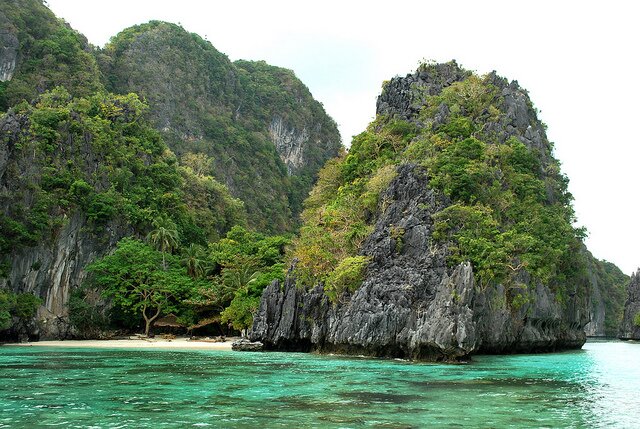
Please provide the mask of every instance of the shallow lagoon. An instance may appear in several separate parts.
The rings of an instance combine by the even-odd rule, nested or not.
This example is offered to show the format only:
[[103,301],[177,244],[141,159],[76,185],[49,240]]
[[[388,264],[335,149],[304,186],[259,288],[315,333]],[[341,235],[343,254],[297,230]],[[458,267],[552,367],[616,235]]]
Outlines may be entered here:
[[307,427],[329,428],[492,427],[576,427],[640,427],[640,344],[616,342],[590,342],[580,351],[539,355],[477,356],[470,365],[447,365],[289,353],[242,353],[219,351],[191,351],[0,347],[0,427],[23,428],[49,427],[136,428],[210,427],[236,428]]

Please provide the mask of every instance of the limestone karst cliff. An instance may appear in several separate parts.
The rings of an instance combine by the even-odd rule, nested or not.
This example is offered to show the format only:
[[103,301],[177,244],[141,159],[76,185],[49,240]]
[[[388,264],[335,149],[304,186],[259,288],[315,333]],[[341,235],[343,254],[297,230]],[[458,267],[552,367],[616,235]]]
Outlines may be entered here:
[[[446,266],[446,247],[434,247],[428,242],[435,226],[431,216],[448,205],[446,199],[429,189],[426,171],[412,164],[399,167],[398,175],[383,197],[390,204],[376,223],[374,232],[365,240],[360,254],[372,257],[363,284],[351,295],[342,297],[338,303],[331,303],[320,284],[309,290],[296,286],[295,274],[291,274],[283,285],[276,281],[264,292],[259,310],[255,317],[251,338],[264,342],[269,349],[332,352],[432,360],[456,360],[477,352],[498,353],[549,351],[582,346],[586,338],[582,328],[588,321],[587,302],[576,293],[567,306],[557,303],[551,289],[538,283],[527,291],[533,299],[516,310],[508,304],[507,288],[501,285],[484,289],[477,287],[472,266],[467,262],[451,267]],[[403,228],[402,250],[398,252],[397,243],[390,230],[394,228]]]
[[32,101],[38,94],[62,84],[73,96],[85,96],[102,89],[97,64],[92,51],[85,37],[75,31],[65,22],[57,18],[40,0],[8,0],[0,2],[0,112],[23,100]]
[[423,65],[415,73],[387,81],[378,100],[376,120],[353,142],[349,155],[327,165],[305,205],[301,235],[292,254],[294,264],[285,283],[275,282],[264,291],[250,337],[276,350],[312,350],[434,360],[455,360],[477,353],[537,352],[581,347],[586,338],[584,327],[598,316],[592,289],[606,291],[608,280],[589,271],[600,264],[581,245],[582,231],[574,228],[571,198],[552,152],[552,146],[525,90],[493,73],[481,78],[452,63]]
[[[32,293],[42,298],[43,304],[38,312],[39,330],[43,337],[57,336],[66,315],[68,299],[72,291],[81,285],[86,276],[86,265],[113,249],[117,241],[126,235],[144,236],[156,217],[171,217],[177,229],[186,239],[198,241],[221,236],[234,225],[245,221],[242,202],[232,198],[223,186],[178,164],[157,133],[142,117],[145,107],[135,95],[121,96],[99,93],[89,98],[73,98],[62,87],[42,95],[34,105],[21,104],[0,117],[0,189],[1,273],[0,288],[18,293]],[[190,196],[195,191],[199,192],[197,201]]]
[[597,260],[585,248],[584,252],[586,261],[585,277],[591,286],[590,299],[590,321],[585,327],[586,336],[597,337],[616,337],[618,332],[623,313],[629,279],[617,266],[610,262]]
[[232,62],[208,42],[176,25],[163,22],[152,22],[124,30],[112,39],[98,57],[105,79],[105,86],[111,91],[123,94],[134,92],[144,97],[150,105],[149,116],[171,149],[179,155],[188,152],[204,153],[214,159],[211,174],[229,187],[233,195],[243,200],[247,208],[250,224],[260,229],[274,232],[291,231],[301,210],[301,204],[311,187],[316,173],[326,160],[337,155],[342,143],[335,124],[292,71],[269,65],[263,62],[241,61]]
[[264,232],[293,230],[302,202],[323,162],[339,153],[341,145],[336,125],[293,72],[260,62],[231,61],[206,41],[174,24],[154,22],[122,31],[103,50],[90,46],[85,38],[52,13],[40,0],[7,0],[0,4],[0,291],[36,295],[43,300],[30,333],[46,338],[64,336],[70,294],[85,281],[87,264],[111,251],[122,236],[146,237],[154,217],[168,217],[176,225],[184,246],[220,239],[233,225],[248,225]]
[[640,270],[632,275],[628,288],[628,296],[624,306],[624,312],[618,335],[619,339],[632,340],[640,340]]

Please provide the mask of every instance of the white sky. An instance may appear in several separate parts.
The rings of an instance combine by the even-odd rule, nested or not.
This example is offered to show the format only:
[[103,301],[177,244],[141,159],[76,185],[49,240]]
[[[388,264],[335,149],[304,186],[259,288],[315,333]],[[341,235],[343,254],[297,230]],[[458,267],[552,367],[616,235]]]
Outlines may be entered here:
[[640,123],[640,88],[637,75],[640,70],[640,4],[630,0],[588,1],[416,1],[272,1],[120,0],[100,1],[48,0],[48,5],[94,44],[102,46],[115,34],[128,26],[156,19],[177,23],[211,41],[214,46],[232,59],[264,60],[271,64],[292,69],[338,123],[344,142],[348,145],[352,136],[362,131],[375,115],[375,102],[383,80],[412,72],[423,58],[441,61],[456,59],[462,66],[482,74],[493,70],[526,88],[548,127],[548,137],[556,144],[555,156],[563,163],[563,172],[569,176],[579,223],[590,230],[587,245],[595,256],[616,263],[627,275],[640,266],[640,241],[638,183],[640,140],[635,129]]

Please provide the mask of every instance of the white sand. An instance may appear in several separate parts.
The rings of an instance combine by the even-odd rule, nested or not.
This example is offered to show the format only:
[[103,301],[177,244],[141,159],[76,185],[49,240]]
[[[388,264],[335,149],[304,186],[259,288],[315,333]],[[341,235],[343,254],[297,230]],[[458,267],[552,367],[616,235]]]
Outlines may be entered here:
[[231,350],[231,346],[233,339],[223,342],[213,342],[194,340],[190,340],[187,338],[164,339],[156,338],[151,339],[137,338],[132,337],[131,339],[106,340],[76,340],[54,341],[41,341],[35,342],[6,344],[6,346],[37,347],[58,347],[81,348],[127,348],[164,349],[188,349],[211,350]]

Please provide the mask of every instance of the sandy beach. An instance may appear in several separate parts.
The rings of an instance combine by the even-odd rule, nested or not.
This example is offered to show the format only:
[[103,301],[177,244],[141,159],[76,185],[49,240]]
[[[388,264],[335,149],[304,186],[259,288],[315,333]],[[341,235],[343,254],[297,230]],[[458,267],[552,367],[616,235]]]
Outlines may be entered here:
[[5,344],[5,346],[36,347],[56,347],[79,348],[127,348],[138,349],[142,348],[147,349],[188,349],[211,350],[231,350],[231,345],[235,338],[232,338],[224,342],[212,342],[204,340],[191,340],[187,338],[164,339],[156,338],[149,339],[143,338],[132,337],[128,339],[106,340],[75,340],[53,341],[43,341],[23,343],[15,343]]

